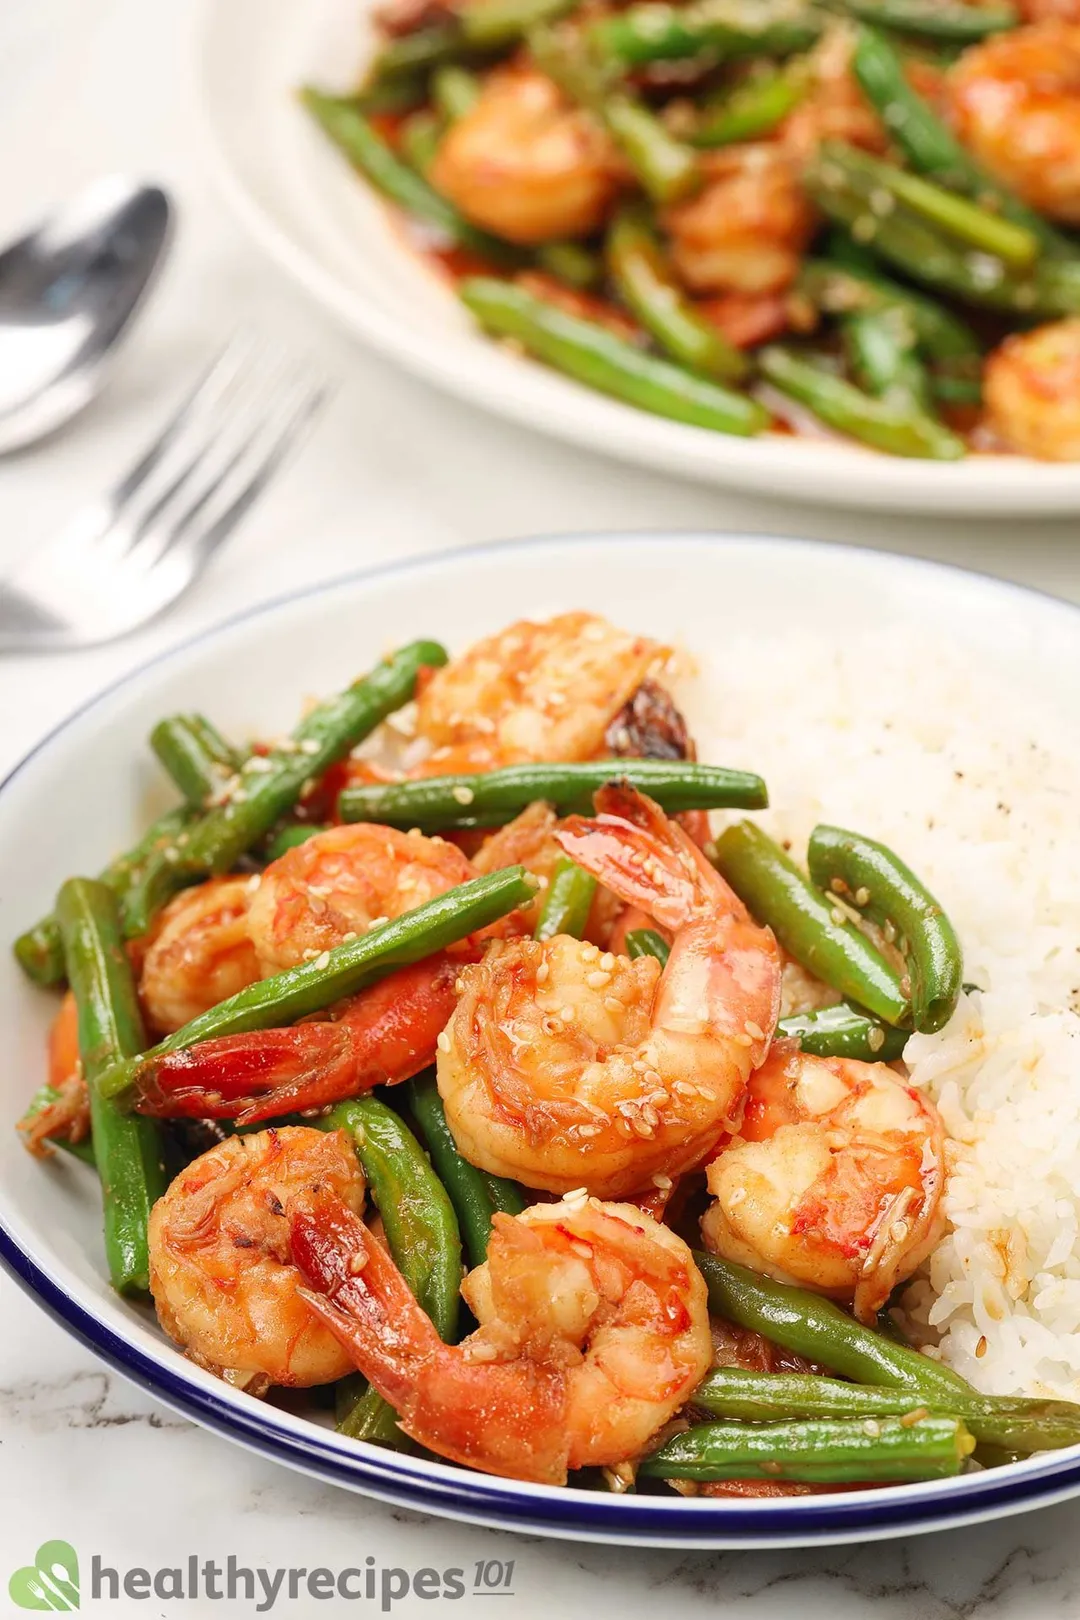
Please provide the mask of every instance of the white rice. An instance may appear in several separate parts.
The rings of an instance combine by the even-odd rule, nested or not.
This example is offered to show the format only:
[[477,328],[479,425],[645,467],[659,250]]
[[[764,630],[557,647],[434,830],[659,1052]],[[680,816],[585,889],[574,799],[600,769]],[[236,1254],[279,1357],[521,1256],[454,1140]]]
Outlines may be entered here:
[[910,1325],[955,1369],[986,1392],[1080,1396],[1080,732],[1018,699],[1005,682],[974,675],[960,653],[904,635],[821,631],[785,636],[774,645],[739,639],[698,660],[701,678],[681,694],[703,759],[759,770],[768,780],[773,806],[762,823],[802,858],[811,827],[820,819],[852,827],[893,845],[942,901],[958,929],[965,950],[965,980],[979,985],[937,1036],[913,1036],[904,1052],[913,1082],[936,1098],[958,1150],[945,1195],[950,1230],[904,1297]]

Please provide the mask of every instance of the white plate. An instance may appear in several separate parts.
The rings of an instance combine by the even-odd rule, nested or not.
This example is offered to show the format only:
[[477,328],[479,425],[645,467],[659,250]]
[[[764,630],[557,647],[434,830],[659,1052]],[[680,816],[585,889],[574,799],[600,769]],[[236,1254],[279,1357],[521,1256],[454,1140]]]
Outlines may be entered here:
[[617,403],[497,346],[477,331],[448,288],[403,244],[385,207],[327,142],[296,102],[295,89],[306,80],[344,91],[356,82],[369,41],[366,19],[373,0],[207,0],[202,25],[201,94],[214,167],[231,203],[260,246],[348,329],[413,372],[502,416],[631,462],[754,492],[883,510],[1030,515],[1080,511],[1080,466],[1042,464],[1018,457],[974,457],[957,464],[899,460],[844,443],[779,435],[748,441],[674,423]]
[[[707,647],[718,630],[717,609],[751,635],[780,636],[815,616],[823,623],[876,622],[945,637],[969,650],[972,672],[1008,669],[1038,709],[1067,702],[1080,685],[1080,613],[1063,603],[955,570],[812,542],[674,535],[577,537],[477,548],[342,580],[255,610],[131,673],[46,737],[0,788],[0,932],[7,941],[39,916],[65,875],[97,870],[167,802],[145,738],[163,713],[202,708],[235,737],[279,731],[291,723],[305,694],[340,688],[388,647],[430,633],[461,645],[528,611],[539,616],[576,606],[602,611],[621,624],[690,647]],[[105,1282],[97,1183],[89,1171],[63,1155],[44,1165],[27,1156],[11,1127],[43,1075],[45,1030],[56,999],[28,986],[5,948],[0,965],[0,1014],[5,1060],[0,1070],[0,1258],[61,1322],[100,1355],[175,1409],[266,1455],[334,1483],[433,1512],[550,1535],[680,1546],[790,1545],[865,1539],[953,1525],[1043,1504],[1080,1492],[1080,1447],[958,1480],[835,1496],[756,1502],[617,1497],[505,1481],[348,1442],[307,1419],[244,1396],[184,1359],[160,1334],[151,1312],[117,1300]]]

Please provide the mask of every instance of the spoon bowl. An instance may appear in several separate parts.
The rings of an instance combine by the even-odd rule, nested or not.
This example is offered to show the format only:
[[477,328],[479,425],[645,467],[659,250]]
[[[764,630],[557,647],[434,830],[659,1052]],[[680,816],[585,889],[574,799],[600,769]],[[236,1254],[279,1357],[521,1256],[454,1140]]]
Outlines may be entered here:
[[173,209],[164,190],[111,176],[95,182],[40,225],[0,252],[0,453],[23,447],[60,426],[89,403],[101,386],[110,363],[161,266],[172,231]]

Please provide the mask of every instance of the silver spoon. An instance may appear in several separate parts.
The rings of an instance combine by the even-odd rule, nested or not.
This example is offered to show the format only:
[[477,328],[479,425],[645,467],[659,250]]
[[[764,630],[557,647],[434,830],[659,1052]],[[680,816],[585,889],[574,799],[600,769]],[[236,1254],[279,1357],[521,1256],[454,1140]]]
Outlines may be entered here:
[[173,210],[163,189],[110,177],[92,184],[41,225],[0,252],[0,453],[21,447],[54,430],[89,403],[102,384],[109,363],[159,269],[170,237]]

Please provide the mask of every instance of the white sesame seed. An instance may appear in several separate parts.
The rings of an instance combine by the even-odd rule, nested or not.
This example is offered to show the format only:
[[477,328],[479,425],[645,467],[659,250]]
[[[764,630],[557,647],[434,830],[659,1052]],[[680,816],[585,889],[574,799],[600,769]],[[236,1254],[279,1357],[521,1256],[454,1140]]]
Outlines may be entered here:
[[367,1264],[368,1256],[362,1251],[356,1251],[350,1257],[348,1264],[348,1269],[351,1275],[357,1275],[363,1271]]
[[324,970],[329,966],[331,958],[329,950],[324,950],[314,959],[313,966],[320,970]]
[[747,1019],[744,1023],[745,1032],[754,1040],[763,1040],[765,1037],[764,1032],[761,1028],[755,1021]]
[[445,1030],[438,1035],[436,1043],[438,1050],[445,1053],[451,1051],[451,1042],[449,1037]]
[[463,784],[452,787],[452,796],[456,802],[463,805],[467,805],[473,802],[475,795],[473,790]]
[[865,886],[861,886],[854,892],[854,902],[859,908],[864,907],[869,903],[870,897],[870,890]]

